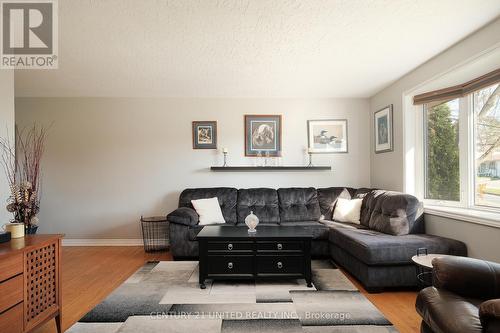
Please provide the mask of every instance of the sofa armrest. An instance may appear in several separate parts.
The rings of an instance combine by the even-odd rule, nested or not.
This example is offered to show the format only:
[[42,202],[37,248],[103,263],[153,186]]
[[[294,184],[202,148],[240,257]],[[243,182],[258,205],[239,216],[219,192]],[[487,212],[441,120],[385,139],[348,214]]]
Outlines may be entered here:
[[198,224],[199,220],[199,216],[194,209],[186,207],[181,207],[167,215],[167,220],[172,223],[184,225],[189,226],[193,226]]
[[432,261],[433,267],[433,283],[436,288],[444,289],[465,297],[479,298],[485,300],[492,299],[500,297],[500,264],[472,258],[449,256],[436,258]]
[[481,323],[483,327],[483,331],[487,333],[500,332],[500,299],[493,299],[482,303],[479,308],[479,314]]

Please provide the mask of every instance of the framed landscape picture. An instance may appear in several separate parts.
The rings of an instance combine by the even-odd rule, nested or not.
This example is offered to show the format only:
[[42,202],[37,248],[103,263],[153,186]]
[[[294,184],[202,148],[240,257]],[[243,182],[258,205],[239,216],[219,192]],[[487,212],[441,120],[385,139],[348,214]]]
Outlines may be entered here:
[[331,120],[308,120],[308,147],[310,153],[348,153],[348,140],[347,119],[333,119]]
[[245,115],[244,126],[245,124],[245,156],[257,156],[260,152],[264,157],[267,153],[271,156],[281,156],[281,150],[282,124],[282,119],[281,115]]
[[192,121],[193,149],[217,149],[217,121]]
[[393,151],[393,123],[392,119],[393,113],[393,108],[392,104],[387,106],[376,112],[375,111],[374,118],[375,153],[382,153],[386,152]]

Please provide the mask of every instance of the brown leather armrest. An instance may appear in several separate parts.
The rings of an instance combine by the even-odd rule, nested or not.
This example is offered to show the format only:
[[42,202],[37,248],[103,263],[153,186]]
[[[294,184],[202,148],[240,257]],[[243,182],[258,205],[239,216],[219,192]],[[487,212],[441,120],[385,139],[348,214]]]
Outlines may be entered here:
[[483,331],[489,333],[500,332],[500,299],[493,299],[482,303],[479,308],[479,314],[481,323],[483,327]]
[[471,297],[486,300],[491,299],[500,298],[500,264],[495,263],[482,260],[464,257],[451,257],[438,257],[433,260],[433,283],[436,288],[443,289],[450,291],[465,297]]

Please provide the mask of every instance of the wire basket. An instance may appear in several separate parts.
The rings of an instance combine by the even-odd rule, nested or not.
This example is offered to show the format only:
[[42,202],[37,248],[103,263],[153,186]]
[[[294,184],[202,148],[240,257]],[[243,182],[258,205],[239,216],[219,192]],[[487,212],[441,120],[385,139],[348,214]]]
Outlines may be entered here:
[[169,248],[169,224],[165,216],[145,217],[141,217],[142,234],[143,236],[144,248],[146,252],[163,251],[167,251]]

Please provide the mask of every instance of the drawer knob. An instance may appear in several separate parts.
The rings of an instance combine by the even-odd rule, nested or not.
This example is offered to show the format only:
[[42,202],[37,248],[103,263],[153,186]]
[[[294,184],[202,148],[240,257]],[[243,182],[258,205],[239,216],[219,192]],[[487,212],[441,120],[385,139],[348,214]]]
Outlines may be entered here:
[[281,243],[278,243],[277,245],[277,249],[280,250],[282,250],[283,247]]
[[278,269],[282,269],[283,267],[283,266],[282,262],[278,262],[277,265]]
[[232,250],[233,248],[233,244],[229,243],[227,247],[229,249],[227,250]]
[[230,262],[228,264],[228,269],[232,269],[233,268],[233,264],[234,263]]

